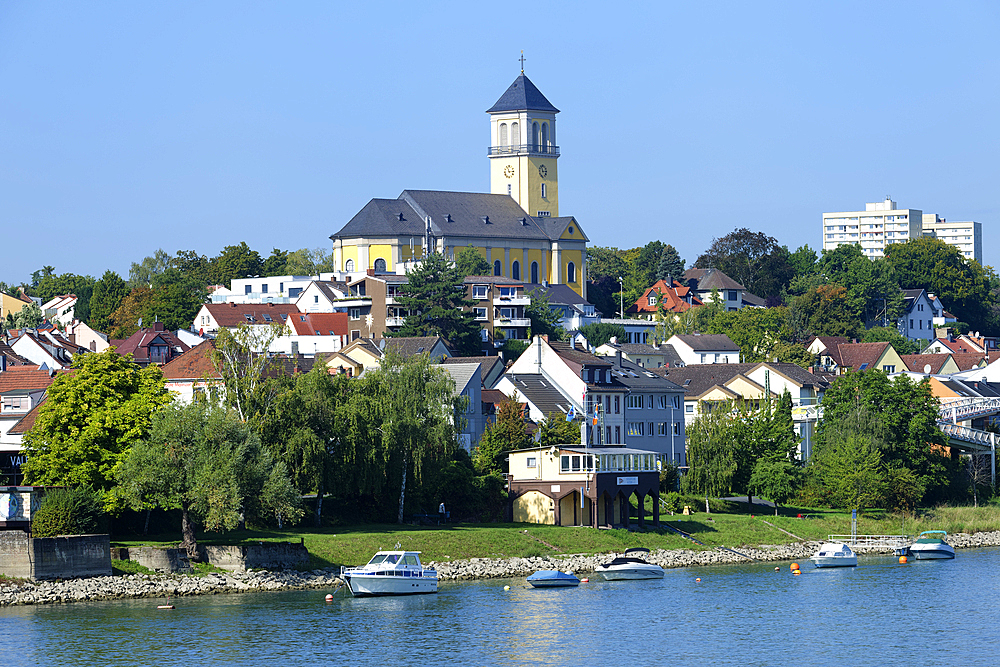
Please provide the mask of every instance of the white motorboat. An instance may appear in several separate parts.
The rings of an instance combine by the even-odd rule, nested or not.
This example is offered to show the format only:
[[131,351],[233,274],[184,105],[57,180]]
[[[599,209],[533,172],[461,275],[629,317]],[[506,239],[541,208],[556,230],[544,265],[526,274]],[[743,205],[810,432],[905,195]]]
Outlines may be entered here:
[[648,562],[640,555],[644,553],[648,554],[649,550],[645,548],[632,548],[626,550],[623,556],[617,557],[611,561],[597,567],[595,571],[603,575],[606,580],[629,580],[663,578],[665,573],[662,567]]
[[364,567],[342,568],[341,575],[352,595],[356,597],[424,594],[437,593],[438,577],[436,570],[426,569],[422,566],[419,556],[420,552],[412,551],[379,551]]
[[[910,554],[917,560],[948,559],[953,559],[955,556],[954,548],[943,539],[947,536],[947,532],[942,530],[932,530],[920,533],[917,539],[909,548]],[[935,536],[940,534],[940,538]]]
[[823,544],[815,555],[810,558],[816,568],[843,567],[852,567],[857,565],[857,557],[847,544],[832,542]]

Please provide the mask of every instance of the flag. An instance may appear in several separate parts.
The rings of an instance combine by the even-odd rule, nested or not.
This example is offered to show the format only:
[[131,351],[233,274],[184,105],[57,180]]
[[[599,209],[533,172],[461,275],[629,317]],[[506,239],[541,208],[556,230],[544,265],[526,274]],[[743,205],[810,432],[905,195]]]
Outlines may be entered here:
[[570,410],[569,411],[566,415],[566,421],[573,421],[576,415],[575,414],[575,407],[571,406]]

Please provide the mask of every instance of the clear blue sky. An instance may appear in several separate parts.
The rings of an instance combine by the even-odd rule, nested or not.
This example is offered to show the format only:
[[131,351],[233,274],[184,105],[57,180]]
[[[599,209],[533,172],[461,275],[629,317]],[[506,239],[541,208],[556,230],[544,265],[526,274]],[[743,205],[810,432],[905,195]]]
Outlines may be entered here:
[[42,266],[99,277],[108,267],[127,277],[129,265],[160,248],[215,255],[223,246],[244,241],[265,255],[273,248],[330,247],[328,238],[373,197],[395,197],[405,188],[488,192],[488,116],[484,113],[519,73],[518,57],[524,48],[527,75],[559,109],[560,213],[576,216],[595,244],[631,247],[656,239],[675,245],[689,264],[717,237],[743,226],[775,236],[783,245],[819,247],[822,211],[855,210],[889,195],[902,206],[984,224],[985,264],[998,265],[998,72],[998,3],[659,3],[551,2],[539,4],[453,3],[52,2],[0,1],[0,281],[21,281]]

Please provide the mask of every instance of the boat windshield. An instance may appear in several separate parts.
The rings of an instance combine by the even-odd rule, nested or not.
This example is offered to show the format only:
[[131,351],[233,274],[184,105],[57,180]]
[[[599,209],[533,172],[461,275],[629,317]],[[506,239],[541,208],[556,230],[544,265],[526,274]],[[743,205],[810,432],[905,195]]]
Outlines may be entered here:
[[404,565],[415,566],[419,565],[417,559],[415,555],[405,555],[403,561]]
[[369,565],[379,564],[379,563],[383,562],[386,558],[385,554],[378,554],[373,557],[369,563]]
[[400,555],[396,554],[390,554],[386,556],[385,562],[388,564],[395,564],[399,561]]

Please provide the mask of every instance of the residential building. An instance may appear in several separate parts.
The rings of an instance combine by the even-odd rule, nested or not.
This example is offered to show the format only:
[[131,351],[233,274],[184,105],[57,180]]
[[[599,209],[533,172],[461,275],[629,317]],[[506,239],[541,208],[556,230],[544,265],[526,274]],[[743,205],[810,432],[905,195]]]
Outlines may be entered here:
[[886,247],[894,243],[903,243],[926,236],[936,238],[956,247],[964,258],[982,263],[982,231],[980,222],[949,222],[935,214],[924,214],[920,209],[902,209],[888,196],[882,202],[866,203],[864,211],[823,213],[823,250],[831,250],[841,245],[850,244],[860,245],[864,254],[871,259],[884,257]]
[[498,356],[482,356],[480,357],[447,357],[442,359],[440,363],[444,364],[461,363],[470,363],[474,362],[480,364],[480,368],[482,384],[484,391],[493,388],[502,376],[505,370],[503,360]]
[[342,274],[332,273],[323,273],[316,276],[296,276],[290,275],[232,279],[231,288],[219,287],[210,295],[211,303],[253,303],[257,304],[268,303],[283,304],[294,303],[312,282],[326,282],[338,286],[345,285]]
[[670,380],[684,390],[684,417],[688,426],[713,405],[725,401],[748,401],[757,406],[767,396],[776,401],[787,390],[791,395],[793,403],[792,417],[796,432],[800,438],[799,453],[803,461],[811,456],[816,426],[820,417],[819,405],[829,384],[825,379],[794,364],[778,362],[761,362],[686,366],[681,368],[665,368],[654,371]]
[[910,371],[927,375],[949,375],[966,369],[961,368],[955,360],[954,355],[950,353],[942,353],[938,354],[927,354],[901,355],[905,368]]
[[78,299],[76,295],[70,294],[57,296],[40,306],[46,319],[52,322],[57,323],[63,327],[68,326],[75,318],[75,309]]
[[225,303],[206,303],[199,310],[192,325],[192,330],[215,337],[222,328],[233,331],[243,324],[258,328],[267,328],[274,324],[287,325],[288,316],[300,313],[294,304],[258,303],[245,303],[227,302]]
[[457,430],[459,443],[466,451],[471,453],[472,449],[477,446],[485,428],[485,422],[482,407],[482,387],[481,364],[474,363],[458,363],[442,364],[441,368],[451,377],[455,384],[455,396],[460,396],[466,399],[466,404],[464,414],[460,415],[462,422]]
[[531,297],[525,294],[523,283],[513,279],[494,276],[469,276],[464,279],[466,290],[466,297],[474,302],[472,309],[475,315],[475,320],[482,328],[483,351],[487,354],[495,349],[503,346],[505,339],[525,340],[531,323],[525,312],[526,307],[531,304]]
[[66,327],[65,332],[70,341],[74,344],[86,348],[92,352],[101,352],[109,347],[109,339],[108,335],[93,329],[85,323],[78,320],[75,320]]
[[[671,462],[678,466],[686,466],[685,419],[683,408],[685,393],[684,389],[663,376],[649,371],[619,354],[607,358],[613,363],[612,376],[628,389],[624,405],[626,437],[625,442],[629,447],[660,454],[662,460]],[[611,412],[610,395],[605,396],[605,412]],[[610,437],[605,437],[606,441],[610,443]],[[606,435],[610,436],[610,429]]]
[[[292,297],[291,302],[296,304],[300,312],[306,313],[321,312],[329,313],[334,312],[346,312],[346,307],[342,302],[351,298],[351,292],[348,283],[332,281],[320,281],[314,280],[309,283]],[[364,276],[358,276],[359,280]]]
[[207,340],[182,354],[173,358],[161,367],[167,390],[173,393],[180,402],[189,403],[198,395],[211,391],[218,386],[222,378],[212,358],[215,347],[215,340]]
[[527,283],[523,289],[528,296],[541,295],[548,299],[549,308],[559,314],[561,318],[560,326],[567,331],[577,331],[588,324],[600,322],[601,314],[596,311],[595,307],[579,294],[566,285],[541,283],[543,284]]
[[[388,331],[395,331],[403,326],[409,310],[401,306],[398,299],[404,295],[408,278],[404,275],[372,272],[368,275],[364,275],[349,284],[349,293],[342,299],[331,302],[337,311],[348,313],[349,325],[349,339],[353,341],[362,338],[381,340]],[[312,295],[315,299],[319,295]]]
[[54,379],[55,371],[43,369],[36,365],[10,366],[0,372],[0,485],[16,485],[21,483],[21,465],[24,460],[21,450],[23,430],[17,428],[26,417],[43,402],[47,391]]
[[615,336],[609,342],[596,348],[595,354],[609,357],[621,354],[623,358],[636,364],[643,368],[678,367],[685,364],[671,345],[666,343],[656,346],[645,344],[618,343]]
[[474,246],[492,266],[494,275],[532,283],[565,284],[586,298],[586,234],[572,216],[559,217],[557,163],[560,151],[555,143],[555,114],[559,112],[522,73],[489,110],[492,143],[488,150],[491,178],[491,194],[416,190],[404,190],[397,199],[373,199],[332,237],[335,268],[342,272],[392,272],[400,264],[412,261],[434,251],[452,260],[461,249]]
[[151,327],[141,328],[126,339],[111,341],[112,345],[120,356],[131,355],[134,362],[142,367],[151,364],[162,365],[187,351],[190,347],[179,339],[171,332],[166,330],[163,322],[155,322]]
[[864,211],[831,212],[822,214],[823,250],[832,250],[841,245],[850,244],[860,245],[864,255],[870,259],[882,258],[887,245],[902,243],[923,236],[922,225],[923,212],[917,209],[901,209],[888,197],[882,202],[866,203]]
[[703,303],[708,303],[714,299],[716,293],[726,311],[735,311],[747,307],[764,307],[764,300],[752,294],[742,285],[720,270],[712,268],[702,269],[693,267],[686,270],[682,280],[683,284],[689,288],[695,297]]
[[15,314],[21,311],[22,308],[32,303],[31,299],[20,292],[20,296],[16,297],[0,292],[0,327],[6,320],[8,314]]
[[979,264],[983,264],[982,226],[980,222],[969,221],[963,222],[950,222],[936,214],[922,214],[922,230],[923,236],[936,238],[956,247],[965,259],[976,260]]
[[934,299],[934,295],[928,293],[923,289],[903,289],[905,308],[904,312],[897,322],[897,328],[904,337],[911,340],[919,340],[926,344],[933,340],[936,335],[934,326],[935,306],[940,307],[940,299]]
[[888,342],[875,342],[873,343],[855,343],[841,344],[834,349],[828,350],[828,355],[831,362],[830,370],[839,375],[845,374],[850,370],[858,372],[877,368],[887,373],[903,372],[907,367],[902,358]]
[[717,364],[738,363],[740,359],[740,348],[724,334],[698,334],[682,335],[676,334],[667,341],[686,365],[705,364]]
[[662,309],[675,314],[679,314],[703,304],[702,300],[696,296],[691,287],[685,286],[674,280],[670,286],[663,280],[659,280],[650,287],[626,310],[626,314],[638,316],[650,320]]
[[348,314],[340,312],[318,312],[306,313],[301,312],[290,314],[287,319],[287,325],[291,333],[280,337],[271,343],[269,352],[294,356],[301,354],[313,356],[322,353],[336,352],[348,343]]
[[634,344],[647,344],[652,345],[655,341],[655,325],[648,320],[621,318],[601,318],[599,323],[621,326],[625,332],[625,338],[620,341],[620,343]]
[[437,335],[421,337],[399,337],[389,338],[380,343],[381,350],[396,352],[405,358],[419,354],[427,354],[433,362],[440,363],[446,358],[453,356],[452,352],[443,338]]
[[57,330],[22,330],[17,337],[10,342],[10,346],[16,354],[23,358],[28,359],[31,363],[51,369],[65,368],[71,366],[75,354],[86,353],[87,349],[75,344]]

